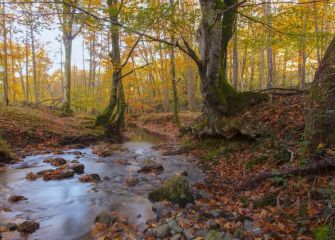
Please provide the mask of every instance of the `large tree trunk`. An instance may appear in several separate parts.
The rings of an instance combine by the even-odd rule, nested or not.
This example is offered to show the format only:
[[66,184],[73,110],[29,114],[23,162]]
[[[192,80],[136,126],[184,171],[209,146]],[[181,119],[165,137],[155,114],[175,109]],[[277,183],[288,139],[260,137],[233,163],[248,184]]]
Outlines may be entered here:
[[120,38],[119,27],[112,22],[118,22],[118,11],[115,11],[115,8],[118,7],[118,0],[108,0],[107,3],[108,3],[109,15],[111,22],[111,37],[112,51],[110,52],[110,56],[114,69],[112,79],[112,84],[110,96],[109,104],[103,113],[97,117],[96,121],[96,125],[100,125],[104,127],[106,136],[111,137],[119,138],[121,135],[121,131],[124,125],[124,114],[126,106],[125,101],[122,82],[122,70],[120,52]]
[[[228,108],[227,97],[232,94],[237,93],[234,89],[228,82],[226,78],[227,51],[228,43],[233,34],[236,15],[236,9],[227,12],[223,15],[222,20],[219,16],[222,9],[215,0],[200,0],[202,15],[202,19],[198,31],[199,35],[198,39],[199,43],[199,47],[202,63],[199,69],[202,85],[201,91],[203,96],[204,106],[204,110],[208,119],[209,128],[209,132],[213,135],[219,134],[218,125],[218,121],[219,115],[227,112]],[[229,0],[225,1],[226,7],[236,4],[235,0],[230,1]]]
[[319,145],[326,148],[335,144],[335,83],[334,79],[335,71],[335,37],[330,44],[316,72],[314,80],[307,96],[305,118],[306,123],[305,128],[305,139],[309,144],[308,149],[312,158],[315,153]]

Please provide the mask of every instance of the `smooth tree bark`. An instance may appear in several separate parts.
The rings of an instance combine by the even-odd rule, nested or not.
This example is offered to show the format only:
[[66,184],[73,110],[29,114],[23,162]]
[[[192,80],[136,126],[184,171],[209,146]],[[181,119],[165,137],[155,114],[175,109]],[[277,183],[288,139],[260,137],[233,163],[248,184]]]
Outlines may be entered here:
[[[191,64],[187,64],[186,69],[185,75],[186,81],[187,92],[188,110],[191,111],[195,111],[196,109],[196,100],[195,91],[196,93],[195,84],[195,78],[193,69]],[[186,57],[185,55],[185,59],[186,61]]]
[[265,58],[264,49],[262,48],[260,49],[259,60],[259,71],[260,77],[259,82],[260,80],[259,85],[260,89],[262,89],[265,81]]
[[178,96],[176,79],[175,62],[175,50],[174,45],[171,49],[170,56],[170,72],[171,76],[172,88],[174,103],[174,121],[177,127],[180,128],[181,126],[180,120],[179,117],[179,103]]
[[[267,34],[267,46],[266,50],[267,56],[267,80],[267,86],[268,88],[272,88],[273,87],[274,75],[274,68],[273,57],[272,38],[272,32],[270,29]],[[267,19],[267,23],[269,27],[272,27],[272,8],[270,0],[269,2],[268,0],[264,6],[265,14],[265,15]]]
[[236,90],[237,88],[238,81],[239,75],[239,61],[238,44],[238,35],[236,30],[234,35],[233,42],[233,76],[232,85],[233,85]]
[[7,49],[8,51],[7,40],[7,28],[5,4],[3,2],[2,7],[2,15],[3,39],[3,74],[3,78],[4,96],[4,102],[7,107],[9,104],[9,95],[8,76],[8,54]]
[[35,29],[33,17],[32,3],[30,3],[30,14],[29,25],[31,45],[31,49],[32,67],[33,87],[34,93],[34,101],[37,106],[39,103],[39,92],[37,74],[36,53],[35,40],[35,35],[34,33]]
[[335,73],[335,37],[330,44],[317,70],[306,100],[305,113],[305,140],[308,144],[308,151],[312,158],[318,149],[324,149],[335,145],[335,83],[334,79]]
[[161,70],[160,70],[162,82],[162,98],[163,108],[164,112],[168,112],[169,110],[169,102],[168,85],[166,79],[165,71],[164,60],[164,56],[161,44],[160,46],[159,55],[160,55],[160,59],[161,67],[160,65]]
[[68,2],[63,2],[56,0],[56,9],[61,27],[62,33],[62,38],[64,47],[65,55],[64,69],[63,100],[63,113],[66,115],[72,114],[71,105],[71,65],[72,49],[72,45],[73,41],[82,30],[83,25],[80,25],[77,30],[74,29],[75,25],[76,12],[77,13],[78,0],[72,0]]

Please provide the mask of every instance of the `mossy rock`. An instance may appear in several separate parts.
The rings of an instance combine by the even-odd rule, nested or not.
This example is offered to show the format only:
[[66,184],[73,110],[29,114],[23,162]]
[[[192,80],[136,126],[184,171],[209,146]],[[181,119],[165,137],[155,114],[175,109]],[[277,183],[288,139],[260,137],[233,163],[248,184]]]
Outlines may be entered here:
[[13,163],[18,161],[19,160],[18,156],[14,153],[13,152],[10,147],[5,141],[0,138],[0,163]]
[[184,176],[176,175],[163,182],[163,184],[158,188],[154,190],[149,193],[149,199],[154,202],[158,202],[160,201],[167,200],[173,203],[177,204],[182,207],[184,207],[189,203],[194,203],[194,198],[193,196],[187,180]]

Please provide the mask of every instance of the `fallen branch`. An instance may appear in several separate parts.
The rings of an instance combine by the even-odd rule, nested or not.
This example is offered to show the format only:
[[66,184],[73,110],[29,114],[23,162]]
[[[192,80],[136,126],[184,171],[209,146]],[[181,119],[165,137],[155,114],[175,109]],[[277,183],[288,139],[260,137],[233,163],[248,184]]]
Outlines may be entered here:
[[255,90],[253,91],[261,93],[264,92],[268,92],[269,94],[283,96],[287,96],[299,94],[303,94],[308,92],[308,89],[304,90],[299,89],[285,88],[267,88],[269,89]]
[[322,174],[329,170],[335,170],[335,160],[325,159],[327,160],[318,161],[314,162],[311,164],[305,167],[297,168],[291,168],[278,171],[272,171],[264,172],[259,174],[254,177],[250,178],[242,184],[241,189],[244,190],[250,190],[256,187],[257,185],[258,184],[267,179],[275,177],[280,177],[292,175],[293,176],[305,176],[318,174]]

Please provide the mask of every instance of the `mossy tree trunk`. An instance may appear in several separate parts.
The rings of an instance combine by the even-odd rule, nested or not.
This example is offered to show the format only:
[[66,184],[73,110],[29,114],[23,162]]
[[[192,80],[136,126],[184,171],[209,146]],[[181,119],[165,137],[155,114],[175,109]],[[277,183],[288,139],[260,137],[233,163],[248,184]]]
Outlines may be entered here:
[[227,66],[227,51],[229,42],[234,33],[237,14],[237,0],[200,0],[202,16],[202,20],[199,26],[199,32],[198,37],[201,62],[198,66],[202,85],[202,92],[204,104],[204,109],[207,116],[209,129],[206,129],[206,134],[221,136],[220,130],[218,126],[218,122],[221,117],[236,113],[251,105],[256,103],[263,99],[263,95],[249,92],[245,93],[238,93],[228,82],[226,74]]
[[113,65],[113,70],[112,83],[109,103],[107,107],[103,113],[97,117],[96,121],[96,125],[104,126],[105,130],[105,134],[110,137],[115,137],[117,138],[121,136],[121,131],[124,124],[124,115],[126,106],[125,101],[123,90],[122,79],[122,69],[120,53],[120,38],[119,27],[112,22],[118,22],[118,17],[119,13],[118,8],[118,0],[107,0],[108,6],[109,15],[111,22],[110,30],[111,32],[111,38],[112,50],[110,53],[110,58]]
[[330,44],[316,72],[313,82],[306,100],[305,124],[305,139],[308,143],[308,150],[312,158],[318,147],[321,146],[327,148],[335,145],[335,78],[334,80],[335,72],[335,37]]

